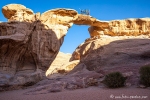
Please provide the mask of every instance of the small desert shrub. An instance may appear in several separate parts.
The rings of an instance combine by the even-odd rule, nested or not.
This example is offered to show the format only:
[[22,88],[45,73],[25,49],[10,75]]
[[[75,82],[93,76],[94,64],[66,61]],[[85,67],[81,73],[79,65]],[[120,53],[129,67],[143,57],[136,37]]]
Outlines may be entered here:
[[150,65],[146,65],[146,66],[141,67],[139,72],[140,74],[140,83],[148,87],[150,87]]
[[110,73],[107,75],[106,76],[103,82],[104,82],[104,84],[110,88],[116,88],[123,87],[125,83],[126,79],[127,78],[123,77],[123,75],[119,72],[114,72]]

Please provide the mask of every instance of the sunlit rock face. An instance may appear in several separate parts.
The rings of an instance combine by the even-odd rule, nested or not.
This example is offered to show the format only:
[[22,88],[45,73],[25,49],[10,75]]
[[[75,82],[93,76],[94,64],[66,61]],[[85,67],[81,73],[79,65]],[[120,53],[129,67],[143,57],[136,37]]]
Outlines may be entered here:
[[103,28],[108,27],[108,22],[106,21],[101,21],[93,17],[88,15],[78,14],[77,18],[75,19],[74,19],[73,23],[79,25],[85,25],[94,26],[98,26]]
[[2,8],[2,12],[4,15],[6,19],[7,17],[8,21],[16,21],[14,20],[19,21],[26,21],[26,22],[30,21],[34,21],[35,20],[34,13],[31,9],[25,7],[25,6],[17,4],[10,4],[5,6]]
[[92,25],[89,29],[89,32],[91,36],[91,37],[98,36],[108,35],[111,36],[134,36],[145,35],[149,35],[150,33],[150,18],[141,18],[137,19],[133,19],[119,20],[115,20],[108,22],[107,21],[108,25],[107,27],[101,27],[101,25],[93,26]]
[[79,25],[86,25],[90,26],[88,30],[90,34],[91,38],[94,37],[100,37],[98,38],[105,36],[103,35],[114,36],[132,36],[147,35],[147,37],[150,33],[150,18],[141,18],[133,19],[135,18],[130,19],[120,20],[104,21],[101,21],[97,19],[92,17],[93,16],[81,15],[83,14],[78,14],[77,18],[75,19],[74,19],[73,23]]
[[[71,56],[71,54],[67,54],[62,52],[59,52],[56,57],[54,61],[52,63],[48,70],[46,71],[46,75],[47,77],[51,77],[53,73],[54,74],[60,73],[59,72],[60,70],[64,70],[65,73],[66,68],[62,67],[65,65],[70,62],[69,61],[69,60]],[[54,76],[54,75],[53,74],[53,76]]]

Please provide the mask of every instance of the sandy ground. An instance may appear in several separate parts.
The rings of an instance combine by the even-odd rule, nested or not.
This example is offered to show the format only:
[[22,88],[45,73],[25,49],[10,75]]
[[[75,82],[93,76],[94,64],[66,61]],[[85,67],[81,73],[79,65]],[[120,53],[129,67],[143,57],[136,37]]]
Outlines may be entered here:
[[16,90],[12,91],[0,92],[0,100],[115,100],[113,99],[118,100],[150,100],[150,89],[132,88],[124,88],[112,89],[104,88],[92,87],[88,87],[90,88],[74,90],[70,91],[66,91],[54,93],[50,93],[34,95],[26,95],[25,93],[32,89]]

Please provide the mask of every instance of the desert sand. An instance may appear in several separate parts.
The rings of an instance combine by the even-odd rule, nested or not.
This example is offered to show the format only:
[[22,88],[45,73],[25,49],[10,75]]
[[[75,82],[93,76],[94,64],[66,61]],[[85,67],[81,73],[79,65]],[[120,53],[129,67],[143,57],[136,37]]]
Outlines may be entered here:
[[139,99],[146,100],[150,100],[150,89],[134,88],[125,88],[111,89],[105,88],[93,87],[89,87],[89,88],[73,90],[69,91],[69,90],[61,92],[54,93],[38,94],[37,95],[29,94],[30,95],[24,94],[27,92],[31,90],[31,88],[27,89],[17,90],[1,92],[0,95],[0,100],[112,100],[116,99],[125,100],[141,100]]

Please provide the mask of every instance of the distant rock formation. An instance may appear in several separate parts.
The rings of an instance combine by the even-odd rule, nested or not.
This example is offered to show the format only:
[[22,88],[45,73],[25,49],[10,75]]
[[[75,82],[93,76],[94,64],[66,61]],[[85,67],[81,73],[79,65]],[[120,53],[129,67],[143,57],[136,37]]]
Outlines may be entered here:
[[46,71],[46,75],[47,77],[51,77],[51,75],[56,73],[57,74],[59,70],[61,70],[65,71],[65,69],[61,67],[64,66],[67,62],[68,64],[71,57],[71,54],[66,54],[62,52],[59,52],[56,57],[54,61],[52,63],[48,70]]

